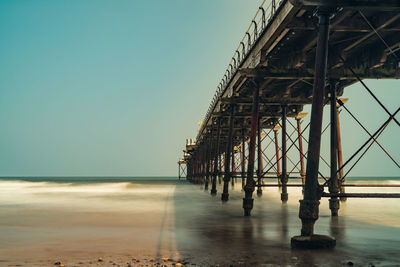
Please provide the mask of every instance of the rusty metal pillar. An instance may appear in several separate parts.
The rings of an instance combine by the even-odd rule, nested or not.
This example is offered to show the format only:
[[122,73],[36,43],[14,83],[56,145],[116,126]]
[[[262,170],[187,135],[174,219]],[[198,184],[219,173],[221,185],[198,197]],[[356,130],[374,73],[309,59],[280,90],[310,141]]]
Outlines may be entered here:
[[199,157],[199,162],[198,167],[199,165],[198,177],[198,181],[196,182],[201,183],[202,183],[204,177],[203,174],[203,154],[204,154],[203,150],[204,150],[201,144],[200,144],[198,149]]
[[200,179],[201,173],[200,175],[201,171],[201,166],[200,155],[200,151],[197,151],[196,162],[196,183],[198,183]]
[[208,142],[206,152],[207,153],[206,158],[206,175],[205,186],[205,190],[208,190],[209,183],[210,169],[210,164],[211,158],[212,152],[211,154],[212,148],[212,143],[213,133],[213,129],[211,126],[210,134],[208,140]]
[[277,168],[277,172],[278,184],[281,185],[281,181],[280,178],[281,174],[280,161],[279,149],[278,136],[278,126],[275,126],[273,130],[274,131],[274,135],[275,151],[276,160]]
[[259,85],[256,81],[252,80],[253,98],[252,110],[250,138],[248,163],[246,184],[244,188],[245,193],[245,197],[243,199],[244,216],[250,216],[253,205],[254,200],[252,197],[255,188],[254,171],[255,152],[257,129],[258,125],[259,105]]
[[242,189],[244,188],[245,184],[245,128],[242,128],[241,133],[242,144],[241,147],[241,173],[242,185]]
[[305,176],[305,167],[304,160],[303,147],[303,143],[302,139],[303,139],[301,132],[301,118],[303,117],[296,117],[297,125],[298,138],[300,162],[300,175],[302,180],[303,190],[302,190],[304,194]]
[[312,106],[310,124],[309,140],[304,197],[300,202],[299,216],[302,222],[301,236],[292,237],[291,242],[292,248],[303,247],[309,248],[324,247],[335,247],[336,241],[330,237],[319,235],[314,235],[314,225],[319,215],[319,202],[323,190],[318,182],[318,178],[320,151],[322,124],[324,100],[324,92],[327,66],[328,46],[330,17],[332,13],[331,9],[323,7],[319,7],[316,14],[319,18],[318,29],[318,35],[315,62],[315,70],[313,90]]
[[219,171],[218,165],[219,159],[218,161],[219,156],[220,142],[221,122],[221,118],[219,116],[217,119],[217,134],[215,147],[216,147],[215,151],[214,164],[214,171],[212,179],[212,184],[211,195],[216,195],[217,192],[216,185],[217,176]]
[[196,153],[195,160],[196,167],[195,174],[195,178],[194,180],[197,184],[198,180],[200,167],[198,151],[194,152]]
[[202,148],[200,143],[198,150],[199,155],[198,156],[198,174],[197,183],[201,183],[203,177],[202,176],[202,168],[203,162],[202,155],[203,157],[202,152]]
[[[340,189],[340,193],[345,193],[345,189],[344,185],[345,181],[343,178],[343,167],[342,169],[343,161],[342,152],[341,139],[340,122],[339,111],[337,108],[337,116],[336,120],[337,124],[336,129],[337,127],[337,147],[338,151],[337,155],[338,159],[338,167],[340,170],[338,174]],[[347,199],[346,197],[342,197],[341,196],[340,201],[346,201]]]
[[[336,103],[337,93],[337,88],[338,81],[332,81],[330,84],[330,120],[331,118],[330,127],[330,177],[328,186],[329,188],[329,192],[335,194],[339,193],[339,186],[337,172],[337,127],[337,107]],[[338,197],[331,197],[329,200],[329,207],[331,211],[331,216],[338,216],[338,212],[340,204]]]
[[225,172],[224,177],[223,192],[221,196],[221,200],[224,201],[228,201],[229,197],[229,184],[230,180],[232,177],[232,173],[230,170],[231,165],[230,167],[231,161],[230,163],[231,158],[233,138],[234,115],[234,105],[232,102],[230,105],[230,117],[229,124],[228,137],[225,155]]
[[232,143],[232,151],[231,156],[232,154],[231,163],[231,182],[232,188],[234,187],[235,179],[235,167],[236,169],[235,162],[235,146],[233,142]]
[[196,182],[198,183],[200,182],[201,174],[201,153],[200,149],[199,149],[197,157],[197,175]]
[[287,184],[288,180],[287,169],[287,154],[286,141],[287,137],[286,124],[287,110],[287,106],[283,104],[282,109],[282,160],[282,166],[281,183],[282,185],[281,200],[284,204],[288,201]]
[[187,159],[186,166],[186,180],[190,180],[190,159]]
[[261,134],[262,130],[261,123],[261,119],[259,115],[258,119],[257,136],[258,141],[257,148],[257,172],[257,186],[258,184],[257,192],[257,196],[261,196],[262,194],[262,186],[261,188],[262,182],[263,167],[262,154],[262,144],[261,146],[262,141]]
[[189,158],[187,161],[187,173],[186,178],[189,182],[191,178],[191,165],[190,167],[191,163],[189,162],[191,162]]
[[193,154],[193,171],[192,182],[194,183],[196,179],[197,175],[197,158],[196,158],[197,156],[195,151]]
[[222,153],[220,156],[219,169],[220,169],[218,177],[218,184],[221,184],[222,176],[225,173],[221,170],[223,170],[223,166],[225,166],[225,153]]

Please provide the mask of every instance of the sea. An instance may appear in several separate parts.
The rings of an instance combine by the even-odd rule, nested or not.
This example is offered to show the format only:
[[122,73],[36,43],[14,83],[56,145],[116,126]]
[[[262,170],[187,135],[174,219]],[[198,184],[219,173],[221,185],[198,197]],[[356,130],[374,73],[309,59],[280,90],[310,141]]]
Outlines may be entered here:
[[[236,179],[229,187],[229,202],[221,202],[222,185],[218,182],[217,195],[212,197],[204,184],[192,184],[184,178],[180,180],[176,177],[0,177],[0,266],[52,266],[60,261],[67,266],[127,266],[128,261],[142,259],[142,263],[150,260],[154,263],[167,259],[182,259],[189,266],[400,266],[400,218],[399,199],[372,199],[350,198],[340,204],[339,217],[331,217],[327,199],[321,199],[319,218],[315,225],[315,233],[333,236],[337,241],[336,249],[327,250],[291,250],[290,237],[300,234],[301,222],[298,216],[299,201],[302,197],[301,188],[288,187],[289,199],[287,205],[280,202],[280,187],[264,187],[262,196],[254,195],[254,206],[251,217],[244,217],[242,207],[243,192],[240,179]],[[350,184],[383,184],[400,185],[400,177],[350,177],[345,181]],[[345,192],[380,193],[400,193],[400,187],[347,187]]]

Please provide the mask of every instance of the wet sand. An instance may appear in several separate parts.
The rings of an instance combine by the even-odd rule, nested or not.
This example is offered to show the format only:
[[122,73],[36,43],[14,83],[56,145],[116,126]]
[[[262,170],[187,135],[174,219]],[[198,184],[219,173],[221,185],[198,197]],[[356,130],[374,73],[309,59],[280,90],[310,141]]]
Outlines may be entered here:
[[341,207],[339,218],[331,219],[326,199],[321,201],[320,217],[316,225],[316,233],[334,236],[337,240],[337,247],[332,250],[290,250],[290,237],[300,233],[300,221],[298,217],[298,200],[301,196],[300,188],[289,188],[289,203],[285,206],[279,202],[279,188],[266,188],[261,198],[255,197],[255,205],[251,217],[242,217],[242,195],[239,183],[230,193],[230,201],[223,204],[220,200],[220,186],[216,197],[211,197],[202,185],[194,185],[184,181],[137,181],[131,182],[77,184],[38,182],[0,181],[2,192],[0,196],[0,266],[53,266],[57,262],[70,266],[157,266],[157,263],[169,266],[231,266],[351,266],[400,266],[400,216],[394,200],[359,200],[351,199]]

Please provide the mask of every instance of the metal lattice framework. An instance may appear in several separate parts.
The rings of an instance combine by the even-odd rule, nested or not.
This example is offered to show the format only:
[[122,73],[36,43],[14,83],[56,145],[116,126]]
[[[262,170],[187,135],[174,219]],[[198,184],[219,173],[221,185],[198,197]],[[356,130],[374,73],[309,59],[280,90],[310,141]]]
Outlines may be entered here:
[[[229,183],[240,176],[244,193],[243,206],[245,216],[249,216],[253,207],[253,193],[257,187],[257,194],[261,195],[264,186],[282,186],[281,200],[285,203],[288,199],[287,186],[298,186],[303,188],[304,199],[300,201],[299,217],[302,221],[301,236],[292,238],[292,247],[335,246],[335,241],[329,237],[314,238],[314,224],[318,217],[318,209],[320,197],[328,197],[332,216],[338,216],[339,199],[344,200],[348,197],[362,197],[399,198],[400,194],[368,193],[345,193],[345,186],[363,186],[358,184],[346,185],[345,178],[375,143],[400,170],[398,162],[377,139],[391,122],[400,125],[396,117],[400,109],[391,112],[365,83],[363,79],[400,79],[400,57],[396,54],[400,48],[400,2],[395,0],[281,0],[262,3],[234,54],[212,100],[194,143],[186,144],[187,178],[193,182],[205,182],[206,189],[211,182],[211,194],[217,194],[217,178],[223,177],[222,201],[229,201]],[[359,82],[389,117],[376,131],[370,132],[352,112],[341,96],[345,88]],[[344,162],[342,155],[339,113],[345,111],[368,135],[368,139]],[[330,129],[330,156],[321,155],[322,134]],[[312,107],[308,125],[302,125],[305,115],[302,108],[310,103]],[[330,123],[322,127],[323,111],[325,106],[330,106]],[[300,184],[288,184],[289,179],[302,179]],[[263,181],[269,178],[277,179],[279,183],[271,184]],[[330,172],[322,174],[320,163]],[[324,181],[321,185],[319,179]]]

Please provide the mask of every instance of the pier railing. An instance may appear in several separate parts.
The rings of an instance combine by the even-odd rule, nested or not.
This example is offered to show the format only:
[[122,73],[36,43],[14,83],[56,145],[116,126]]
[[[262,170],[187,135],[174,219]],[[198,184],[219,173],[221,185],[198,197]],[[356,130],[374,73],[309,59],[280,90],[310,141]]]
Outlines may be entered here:
[[277,10],[285,0],[264,0],[261,4],[247,30],[236,49],[228,65],[212,99],[202,124],[197,135],[196,140],[198,140],[204,129],[219,99],[225,92],[231,80],[250,52],[259,38],[272,20]]

